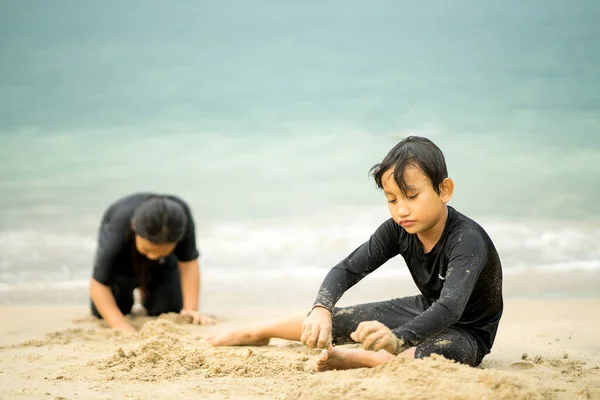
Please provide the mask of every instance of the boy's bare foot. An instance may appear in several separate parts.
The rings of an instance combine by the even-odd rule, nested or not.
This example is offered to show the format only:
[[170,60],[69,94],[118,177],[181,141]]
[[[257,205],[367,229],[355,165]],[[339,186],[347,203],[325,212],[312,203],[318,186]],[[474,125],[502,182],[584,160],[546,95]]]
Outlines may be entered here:
[[316,371],[321,372],[331,370],[341,370],[368,367],[373,367],[384,363],[394,358],[393,356],[385,351],[374,352],[361,349],[349,349],[337,347],[331,347],[322,351],[316,364]]
[[243,330],[239,330],[208,336],[202,340],[213,346],[259,346],[268,345],[270,340],[269,338],[263,339],[251,331]]

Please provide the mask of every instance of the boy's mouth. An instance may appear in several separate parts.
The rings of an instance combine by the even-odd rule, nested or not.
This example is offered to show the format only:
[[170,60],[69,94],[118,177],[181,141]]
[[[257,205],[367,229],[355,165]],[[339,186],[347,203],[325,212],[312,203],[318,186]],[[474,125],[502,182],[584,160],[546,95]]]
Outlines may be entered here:
[[400,220],[398,224],[404,227],[409,227],[415,224],[416,221],[414,220]]

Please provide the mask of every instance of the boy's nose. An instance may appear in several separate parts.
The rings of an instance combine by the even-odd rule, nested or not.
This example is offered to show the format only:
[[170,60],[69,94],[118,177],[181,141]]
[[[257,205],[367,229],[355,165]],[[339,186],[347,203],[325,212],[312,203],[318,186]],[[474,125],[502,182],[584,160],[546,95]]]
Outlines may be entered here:
[[410,212],[410,211],[407,207],[401,206],[399,206],[397,210],[397,215],[402,218],[409,216]]

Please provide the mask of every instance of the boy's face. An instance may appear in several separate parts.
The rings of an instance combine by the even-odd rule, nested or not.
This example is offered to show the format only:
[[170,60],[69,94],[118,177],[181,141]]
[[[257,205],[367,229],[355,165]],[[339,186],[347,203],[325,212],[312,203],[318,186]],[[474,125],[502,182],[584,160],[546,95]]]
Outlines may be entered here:
[[409,188],[405,196],[395,182],[392,168],[388,169],[382,176],[382,184],[385,195],[388,201],[388,207],[391,215],[395,222],[402,226],[408,233],[413,234],[426,232],[437,224],[443,215],[446,204],[451,198],[453,185],[448,177],[442,185],[441,195],[437,194],[427,176],[417,167],[406,166],[404,173],[404,179]]

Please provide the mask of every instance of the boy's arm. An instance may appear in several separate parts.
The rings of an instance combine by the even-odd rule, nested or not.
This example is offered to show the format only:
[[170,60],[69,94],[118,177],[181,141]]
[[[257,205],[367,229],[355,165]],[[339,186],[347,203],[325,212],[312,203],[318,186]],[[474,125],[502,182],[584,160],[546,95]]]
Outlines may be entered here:
[[487,261],[487,249],[480,233],[471,229],[464,232],[456,239],[455,244],[451,250],[445,282],[439,298],[432,306],[408,323],[392,331],[398,338],[404,342],[405,348],[416,346],[431,336],[439,333],[460,320],[466,305],[472,293],[481,272]]
[[318,292],[313,308],[318,306],[323,307],[332,312],[335,305],[345,292],[366,276],[382,265],[391,258],[399,254],[400,235],[405,231],[390,218],[379,227],[369,240],[355,250],[343,260],[329,271],[324,280]]

